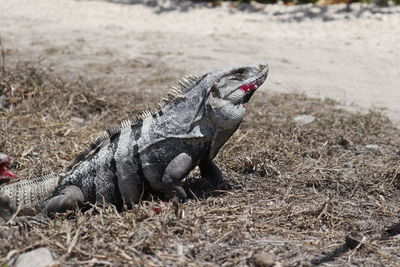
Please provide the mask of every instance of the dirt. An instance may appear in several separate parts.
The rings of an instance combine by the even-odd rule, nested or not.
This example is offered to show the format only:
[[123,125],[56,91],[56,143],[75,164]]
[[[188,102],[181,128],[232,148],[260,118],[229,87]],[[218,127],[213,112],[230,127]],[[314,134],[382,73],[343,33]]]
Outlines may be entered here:
[[[332,264],[338,266],[397,266],[400,259],[398,239],[399,235],[399,190],[400,186],[399,159],[399,132],[386,117],[377,112],[353,114],[338,108],[336,101],[311,99],[301,95],[256,93],[249,105],[248,113],[240,128],[215,158],[223,172],[228,185],[224,190],[216,190],[201,179],[197,169],[183,182],[190,201],[180,204],[160,201],[157,194],[131,209],[121,213],[111,206],[101,208],[95,206],[83,213],[61,215],[47,223],[17,218],[8,225],[0,225],[0,264],[10,263],[23,253],[39,247],[47,247],[54,255],[57,265],[112,265],[127,264],[137,266],[249,266],[268,260],[286,266]],[[12,106],[0,113],[0,150],[13,158],[10,168],[22,178],[30,178],[58,171],[67,166],[93,135],[120,122],[126,114],[137,114],[145,102],[150,107],[162,96],[150,96],[145,92],[122,92],[117,94],[108,88],[94,87],[85,82],[68,83],[26,64],[18,73],[14,71],[0,76],[0,88],[13,102]],[[303,113],[314,115],[315,121],[301,126],[293,119]]]
[[[157,103],[171,84],[185,72],[203,72],[234,64],[268,61],[272,67],[268,80],[254,96],[245,119],[240,128],[216,158],[229,186],[225,191],[209,188],[196,170],[183,182],[191,201],[181,204],[159,201],[157,194],[131,209],[119,214],[112,206],[92,208],[82,214],[64,214],[45,224],[16,218],[10,225],[0,225],[0,265],[9,264],[20,254],[38,247],[49,247],[58,265],[208,266],[251,266],[264,263],[287,266],[331,265],[336,266],[397,266],[400,259],[399,246],[400,132],[388,118],[375,110],[365,111],[373,103],[384,102],[385,112],[393,118],[396,110],[389,104],[396,100],[398,51],[398,36],[393,33],[398,16],[365,11],[372,16],[344,19],[343,14],[329,11],[321,17],[312,17],[306,12],[300,12],[302,19],[289,19],[291,10],[280,6],[271,8],[283,15],[273,15],[266,8],[252,12],[247,5],[244,11],[226,6],[212,8],[199,4],[170,7],[90,1],[18,1],[0,2],[0,30],[5,48],[6,72],[0,71],[0,92],[6,96],[8,106],[0,111],[0,151],[13,157],[10,168],[24,179],[59,171],[90,141],[90,137]],[[316,120],[306,125],[297,124],[293,119],[302,114],[312,115]],[[335,100],[352,103],[351,96],[357,98],[359,107],[353,108]],[[384,37],[382,47],[373,35],[379,33]],[[309,97],[318,94],[322,99]]]

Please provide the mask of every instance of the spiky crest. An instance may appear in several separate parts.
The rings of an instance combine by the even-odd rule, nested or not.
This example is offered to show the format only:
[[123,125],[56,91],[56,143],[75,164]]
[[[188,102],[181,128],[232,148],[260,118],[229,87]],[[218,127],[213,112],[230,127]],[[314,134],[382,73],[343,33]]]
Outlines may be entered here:
[[123,128],[131,127],[136,124],[141,122],[148,117],[160,115],[166,105],[178,99],[184,98],[184,95],[196,85],[204,76],[197,76],[189,74],[180,79],[177,86],[171,87],[169,92],[166,97],[161,100],[158,104],[156,108],[148,109],[137,115],[131,120],[125,120],[118,126],[114,126],[107,130],[103,132],[90,143],[85,149],[78,153],[74,160],[67,169],[70,170],[86,159],[92,154],[100,147],[106,144],[115,134],[120,133]]

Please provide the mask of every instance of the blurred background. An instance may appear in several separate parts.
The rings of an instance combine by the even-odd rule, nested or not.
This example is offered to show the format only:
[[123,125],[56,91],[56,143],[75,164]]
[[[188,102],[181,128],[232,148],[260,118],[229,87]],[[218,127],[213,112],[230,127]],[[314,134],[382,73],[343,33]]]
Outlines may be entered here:
[[263,62],[268,62],[271,67],[269,81],[262,90],[303,93],[309,96],[335,99],[350,109],[367,110],[371,108],[382,109],[393,120],[399,124],[400,78],[400,10],[399,1],[298,0],[288,1],[263,0],[259,1],[218,1],[127,0],[92,1],[11,0],[0,2],[0,34],[6,59],[5,67],[13,67],[17,62],[29,60],[48,67],[62,77],[75,79],[82,77],[93,82],[110,83],[113,88],[124,91],[139,90],[144,91],[165,90],[185,73],[200,73],[237,64]]

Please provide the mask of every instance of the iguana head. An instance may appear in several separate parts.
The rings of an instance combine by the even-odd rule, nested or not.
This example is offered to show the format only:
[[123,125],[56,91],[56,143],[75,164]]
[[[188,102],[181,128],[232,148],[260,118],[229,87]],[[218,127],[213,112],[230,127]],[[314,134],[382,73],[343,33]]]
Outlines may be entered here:
[[237,127],[242,120],[245,114],[247,104],[258,87],[261,86],[267,77],[269,69],[268,64],[261,64],[242,67],[238,67],[210,73],[204,78],[212,84],[206,104],[208,113],[214,125],[223,129],[232,129]]
[[0,184],[4,182],[8,182],[11,178],[16,178],[17,176],[13,173],[7,169],[8,166],[10,162],[10,157],[4,154],[0,153]]

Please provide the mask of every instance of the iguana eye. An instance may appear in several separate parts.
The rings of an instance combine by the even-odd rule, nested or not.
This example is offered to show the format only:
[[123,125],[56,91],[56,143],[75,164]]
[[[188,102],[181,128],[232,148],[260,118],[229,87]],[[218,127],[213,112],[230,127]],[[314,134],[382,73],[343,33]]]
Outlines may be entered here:
[[239,69],[236,71],[237,73],[242,75],[246,73],[247,70],[244,68],[240,68],[242,69]]
[[243,80],[247,77],[248,72],[245,68],[241,68],[241,69],[236,70],[233,74],[232,80],[242,81]]

